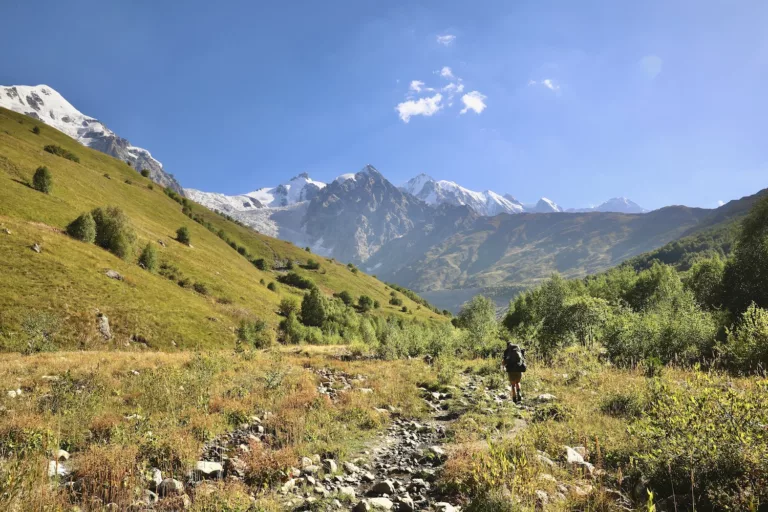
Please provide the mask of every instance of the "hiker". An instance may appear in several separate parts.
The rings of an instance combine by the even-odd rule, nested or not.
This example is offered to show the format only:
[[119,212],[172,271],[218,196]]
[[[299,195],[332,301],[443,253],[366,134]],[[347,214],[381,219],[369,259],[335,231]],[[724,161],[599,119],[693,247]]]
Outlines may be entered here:
[[517,403],[521,402],[522,398],[520,387],[520,382],[522,378],[522,374],[527,368],[525,360],[525,350],[518,345],[514,344],[509,340],[503,356],[503,365],[507,373],[512,390],[512,396],[513,402]]

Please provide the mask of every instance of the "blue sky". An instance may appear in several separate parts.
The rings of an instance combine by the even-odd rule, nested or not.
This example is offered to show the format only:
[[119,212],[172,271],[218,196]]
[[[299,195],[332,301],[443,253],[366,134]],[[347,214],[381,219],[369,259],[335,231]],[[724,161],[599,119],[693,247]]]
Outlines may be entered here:
[[468,1],[400,2],[379,0],[266,2],[38,1],[33,7],[22,1],[0,5],[2,59],[0,85],[50,84],[85,113],[101,119],[117,133],[150,150],[187,187],[238,194],[284,181],[301,171],[325,182],[371,162],[397,185],[422,172],[478,190],[491,189],[529,202],[544,195],[565,206],[586,206],[622,194],[651,209],[673,203],[707,207],[768,187],[768,30],[768,2],[729,0],[566,1]]

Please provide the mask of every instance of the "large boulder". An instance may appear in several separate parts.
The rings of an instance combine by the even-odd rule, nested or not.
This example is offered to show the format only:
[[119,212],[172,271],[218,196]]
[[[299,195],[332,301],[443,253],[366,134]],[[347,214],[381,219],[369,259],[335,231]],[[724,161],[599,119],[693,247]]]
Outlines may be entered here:
[[195,466],[193,473],[196,480],[209,479],[219,479],[223,478],[223,468],[222,464],[216,462],[202,461],[198,461]]
[[182,482],[178,480],[171,478],[165,478],[160,484],[157,488],[157,493],[162,497],[173,496],[177,496],[183,494],[184,490],[184,486]]

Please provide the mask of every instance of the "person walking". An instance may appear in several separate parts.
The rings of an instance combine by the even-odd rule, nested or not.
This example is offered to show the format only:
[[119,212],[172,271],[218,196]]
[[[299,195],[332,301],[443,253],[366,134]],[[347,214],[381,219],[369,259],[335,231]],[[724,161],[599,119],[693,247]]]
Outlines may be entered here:
[[512,399],[514,403],[520,403],[522,399],[520,384],[522,377],[522,373],[528,369],[525,360],[525,350],[518,345],[508,341],[503,357],[503,365],[508,375],[509,382],[512,390]]

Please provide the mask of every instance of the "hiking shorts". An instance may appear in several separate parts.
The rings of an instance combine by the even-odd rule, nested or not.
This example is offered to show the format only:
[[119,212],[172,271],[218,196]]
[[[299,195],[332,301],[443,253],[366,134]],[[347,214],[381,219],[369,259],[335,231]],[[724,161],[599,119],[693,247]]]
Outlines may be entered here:
[[516,371],[507,371],[508,376],[510,385],[512,385],[519,384],[522,378],[522,372]]

